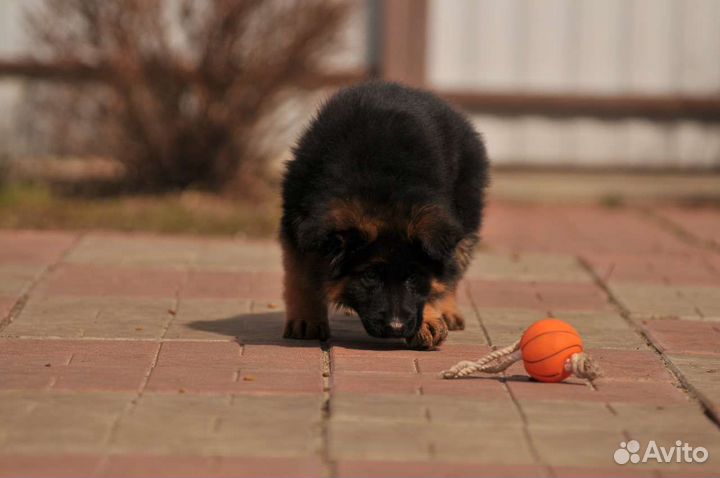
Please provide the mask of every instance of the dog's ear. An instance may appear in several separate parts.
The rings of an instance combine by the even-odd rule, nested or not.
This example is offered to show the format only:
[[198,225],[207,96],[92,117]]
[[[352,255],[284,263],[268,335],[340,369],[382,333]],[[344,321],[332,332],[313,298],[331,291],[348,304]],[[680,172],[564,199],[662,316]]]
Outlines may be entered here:
[[453,255],[458,244],[464,236],[464,230],[457,220],[453,218],[445,208],[435,205],[429,205],[414,209],[407,230],[407,234],[410,240],[418,242],[427,255],[434,260],[443,261]]

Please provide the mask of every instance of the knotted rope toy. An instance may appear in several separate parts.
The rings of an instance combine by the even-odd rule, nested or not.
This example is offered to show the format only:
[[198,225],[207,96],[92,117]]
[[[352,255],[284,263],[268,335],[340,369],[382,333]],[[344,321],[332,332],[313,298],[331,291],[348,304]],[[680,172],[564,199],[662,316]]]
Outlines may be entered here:
[[477,361],[461,361],[449,370],[442,372],[442,376],[447,379],[463,377],[477,372],[492,373],[502,372],[522,358],[526,372],[536,380],[543,382],[559,382],[571,375],[590,380],[597,378],[600,373],[599,367],[583,350],[583,343],[578,333],[569,323],[553,318],[547,318],[534,323],[525,331],[521,339],[509,346],[493,351]]

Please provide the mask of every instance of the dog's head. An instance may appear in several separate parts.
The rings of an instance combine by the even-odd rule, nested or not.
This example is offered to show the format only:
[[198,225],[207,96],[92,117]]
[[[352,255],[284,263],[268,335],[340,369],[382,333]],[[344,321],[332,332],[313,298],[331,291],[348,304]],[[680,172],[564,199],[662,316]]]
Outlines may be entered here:
[[435,294],[440,294],[445,286],[443,282],[454,259],[454,251],[462,236],[462,229],[442,208],[433,206],[418,208],[401,215],[405,221],[392,223],[386,219],[374,219],[356,205],[343,204],[330,209],[325,216],[325,228],[315,228],[315,232],[321,231],[324,254],[329,265],[329,272],[326,278],[327,295],[331,302],[357,312],[367,332],[374,337],[396,337],[409,338],[415,335],[420,328],[425,303]]

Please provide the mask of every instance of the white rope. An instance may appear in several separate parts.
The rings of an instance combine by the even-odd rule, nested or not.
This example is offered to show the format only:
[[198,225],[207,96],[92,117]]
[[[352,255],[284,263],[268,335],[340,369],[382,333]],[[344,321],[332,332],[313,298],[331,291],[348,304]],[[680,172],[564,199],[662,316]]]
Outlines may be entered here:
[[596,362],[588,355],[583,352],[579,353],[574,353],[566,364],[566,370],[570,371],[575,377],[591,380],[593,380],[600,376],[601,372]]
[[494,351],[481,358],[477,362],[469,361],[461,361],[449,370],[442,372],[442,376],[447,379],[463,377],[477,372],[496,373],[503,371],[522,358],[520,347],[520,339],[511,345]]

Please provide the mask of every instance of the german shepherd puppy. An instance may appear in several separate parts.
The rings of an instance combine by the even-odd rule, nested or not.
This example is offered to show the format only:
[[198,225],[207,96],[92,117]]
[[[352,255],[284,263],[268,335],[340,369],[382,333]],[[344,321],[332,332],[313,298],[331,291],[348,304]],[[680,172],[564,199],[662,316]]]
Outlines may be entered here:
[[328,304],[355,310],[370,336],[404,338],[410,348],[432,349],[446,338],[448,330],[464,329],[464,321],[456,305],[456,287],[472,257],[482,217],[489,166],[484,145],[469,121],[439,98],[426,92],[387,82],[369,82],[341,90],[324,104],[299,140],[283,180],[283,211],[280,234],[285,272],[284,289],[287,317],[284,337],[323,340],[329,338]]

